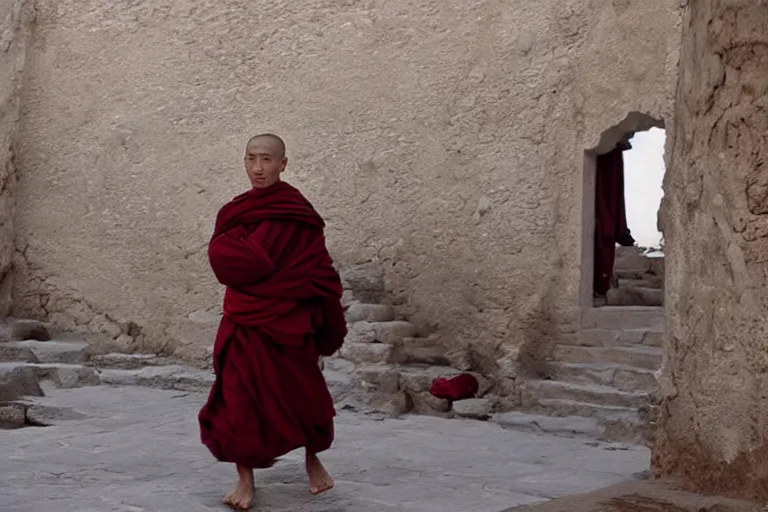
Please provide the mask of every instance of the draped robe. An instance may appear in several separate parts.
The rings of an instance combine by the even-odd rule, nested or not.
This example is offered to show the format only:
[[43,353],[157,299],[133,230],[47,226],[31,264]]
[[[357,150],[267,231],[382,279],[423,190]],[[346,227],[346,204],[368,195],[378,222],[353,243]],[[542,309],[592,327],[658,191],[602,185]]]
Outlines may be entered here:
[[616,243],[623,245],[632,246],[634,242],[627,225],[625,205],[624,172],[623,153],[625,146],[619,145],[611,151],[598,156],[596,164],[595,223],[594,250],[594,276],[593,289],[595,294],[603,296],[610,290],[613,274],[616,251]]
[[218,460],[255,468],[268,467],[280,456],[302,446],[315,454],[329,448],[334,438],[333,420],[335,413],[332,398],[318,364],[318,355],[330,355],[339,349],[347,332],[341,300],[342,284],[325,244],[323,220],[297,189],[283,182],[264,189],[253,189],[235,198],[220,210],[209,246],[209,260],[215,276],[225,287],[224,312],[214,344],[213,362],[216,378],[206,403],[198,415],[202,441]]

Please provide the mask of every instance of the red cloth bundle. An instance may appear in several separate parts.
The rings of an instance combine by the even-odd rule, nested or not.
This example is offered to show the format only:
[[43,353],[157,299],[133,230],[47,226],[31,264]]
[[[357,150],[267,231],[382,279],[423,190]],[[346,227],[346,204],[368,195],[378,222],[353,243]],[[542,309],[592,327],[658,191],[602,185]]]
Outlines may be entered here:
[[430,393],[437,398],[448,399],[455,401],[474,397],[477,393],[479,388],[479,384],[477,380],[473,375],[464,373],[449,379],[443,378],[438,378],[433,381],[431,386]]

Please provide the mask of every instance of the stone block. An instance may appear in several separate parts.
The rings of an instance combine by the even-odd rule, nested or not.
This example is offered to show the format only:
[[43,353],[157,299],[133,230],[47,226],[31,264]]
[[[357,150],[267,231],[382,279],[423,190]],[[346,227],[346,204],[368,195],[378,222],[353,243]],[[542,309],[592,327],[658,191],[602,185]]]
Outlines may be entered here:
[[395,344],[393,356],[393,361],[399,364],[423,364],[441,366],[450,366],[451,362],[447,355],[447,349],[434,340],[427,338],[403,338],[401,342]]
[[370,324],[374,331],[376,341],[392,345],[402,341],[404,338],[416,336],[416,327],[411,323],[403,321],[392,321],[390,322],[378,322]]
[[379,304],[372,304],[356,303],[350,305],[346,312],[346,318],[349,323],[362,322],[360,321],[371,322],[389,322],[395,320],[395,314],[392,306]]
[[415,393],[409,392],[408,396],[413,406],[412,410],[417,413],[421,414],[430,415],[444,416],[451,411],[451,401],[446,399],[441,399],[434,396],[427,392]]
[[29,340],[44,341],[48,341],[51,339],[51,335],[46,325],[42,322],[31,320],[26,320],[16,319],[11,322],[10,327],[10,334],[11,340],[20,341]]
[[23,404],[7,403],[0,403],[0,428],[20,428],[24,426],[26,422],[25,408]]
[[458,416],[463,417],[482,420],[486,420],[490,418],[493,412],[496,403],[495,400],[488,398],[473,398],[475,399],[470,399],[455,401],[452,403],[453,410]]
[[43,396],[43,392],[40,387],[37,374],[34,368],[27,364],[23,363],[0,363],[0,402],[11,401],[23,396]]
[[339,351],[340,356],[346,359],[354,362],[358,364],[375,363],[383,363],[389,361],[392,351],[392,346],[387,344],[379,343],[345,343]]

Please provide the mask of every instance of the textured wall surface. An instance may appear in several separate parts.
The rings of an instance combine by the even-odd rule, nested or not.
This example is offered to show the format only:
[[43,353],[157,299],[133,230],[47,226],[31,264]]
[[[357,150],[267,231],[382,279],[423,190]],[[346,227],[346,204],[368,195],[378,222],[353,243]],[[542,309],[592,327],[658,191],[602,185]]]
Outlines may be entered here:
[[533,347],[577,326],[579,310],[584,149],[597,146],[601,133],[635,111],[666,120],[672,110],[679,46],[679,2],[670,0],[542,0],[521,2],[440,0],[254,1],[174,0],[108,2],[101,0],[40,0],[35,46],[30,57],[20,142],[19,279],[15,292],[18,315],[47,316],[62,325],[111,334],[122,346],[173,347],[187,357],[199,357],[210,344],[221,291],[208,268],[205,249],[217,208],[246,187],[241,161],[244,142],[253,132],[274,131],[286,137],[291,161],[285,178],[302,189],[327,218],[331,250],[340,266],[376,260],[384,267],[392,300],[424,330],[437,330],[450,347],[473,345],[483,365],[512,374],[520,347]]
[[20,96],[26,48],[30,38],[33,13],[29,2],[22,0],[0,0],[0,319],[10,312],[13,277],[14,235],[14,211],[15,201],[13,195],[17,177],[14,159],[14,143],[17,134],[20,109]]
[[667,243],[667,329],[666,362],[663,374],[664,403],[653,462],[657,475],[678,477],[700,492],[733,494],[768,502],[768,263],[768,39],[768,3],[753,0],[722,0],[706,2],[690,2],[684,24],[680,79],[676,101],[676,128],[670,135],[671,150],[662,213]]

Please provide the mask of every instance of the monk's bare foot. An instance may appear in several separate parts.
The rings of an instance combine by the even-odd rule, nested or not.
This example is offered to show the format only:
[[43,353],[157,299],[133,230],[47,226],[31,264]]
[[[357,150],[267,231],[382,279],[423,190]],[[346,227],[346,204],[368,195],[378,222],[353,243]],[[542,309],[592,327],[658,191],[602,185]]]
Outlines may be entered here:
[[306,453],[306,469],[309,477],[310,491],[312,494],[317,495],[327,491],[333,488],[335,484],[334,480],[327,471],[317,456],[314,454]]
[[237,467],[239,478],[238,482],[232,490],[224,496],[223,501],[225,504],[235,510],[246,510],[250,509],[253,503],[254,495],[254,478],[252,469],[243,467],[238,465]]

